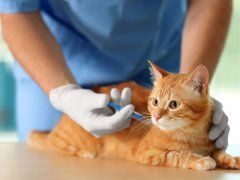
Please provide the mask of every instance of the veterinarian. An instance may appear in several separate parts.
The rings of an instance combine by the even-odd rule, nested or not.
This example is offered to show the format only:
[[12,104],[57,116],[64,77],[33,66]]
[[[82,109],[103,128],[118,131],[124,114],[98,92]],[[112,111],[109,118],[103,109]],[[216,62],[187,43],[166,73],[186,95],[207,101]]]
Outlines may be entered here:
[[[21,141],[26,141],[27,135],[32,129],[43,130],[50,130],[55,126],[63,112],[69,116],[88,131],[97,137],[120,130],[128,126],[130,122],[129,118],[133,110],[131,103],[131,91],[127,88],[120,92],[116,88],[112,90],[111,96],[119,103],[125,107],[120,111],[113,113],[106,107],[110,96],[102,94],[97,94],[87,88],[96,85],[104,85],[133,80],[142,85],[151,86],[149,75],[147,59],[151,59],[161,67],[171,72],[190,73],[198,64],[206,64],[212,78],[222,51],[228,30],[231,14],[231,0],[147,0],[85,0],[0,0],[1,23],[4,37],[12,53],[17,61],[14,68],[17,88],[17,126],[18,136]],[[228,141],[229,126],[227,124],[228,119],[223,110],[220,102],[215,101],[216,108],[213,118],[213,125],[209,133],[210,139],[215,140],[215,145],[220,148],[226,148]]]

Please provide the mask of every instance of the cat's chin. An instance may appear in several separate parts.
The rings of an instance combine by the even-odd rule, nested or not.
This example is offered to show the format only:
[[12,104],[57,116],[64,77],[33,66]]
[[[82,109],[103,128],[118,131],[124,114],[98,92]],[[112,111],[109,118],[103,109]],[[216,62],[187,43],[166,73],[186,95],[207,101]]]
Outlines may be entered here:
[[154,117],[151,118],[153,125],[155,125],[156,126],[163,131],[173,131],[179,129],[181,129],[187,126],[187,125],[186,121],[179,119],[173,119],[161,118],[161,119],[157,121]]

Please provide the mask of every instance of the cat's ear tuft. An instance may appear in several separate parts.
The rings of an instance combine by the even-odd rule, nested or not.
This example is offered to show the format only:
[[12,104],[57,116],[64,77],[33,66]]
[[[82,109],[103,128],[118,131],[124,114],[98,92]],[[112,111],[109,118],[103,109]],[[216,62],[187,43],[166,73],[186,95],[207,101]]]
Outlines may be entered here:
[[192,73],[188,79],[187,82],[193,89],[194,90],[196,90],[200,92],[201,93],[205,93],[208,88],[209,77],[209,73],[207,69],[204,65],[199,65]]
[[150,72],[152,76],[152,80],[154,81],[158,81],[160,80],[165,76],[169,75],[169,73],[159,67],[153,63],[149,60],[148,61],[151,67],[149,68],[150,70]]

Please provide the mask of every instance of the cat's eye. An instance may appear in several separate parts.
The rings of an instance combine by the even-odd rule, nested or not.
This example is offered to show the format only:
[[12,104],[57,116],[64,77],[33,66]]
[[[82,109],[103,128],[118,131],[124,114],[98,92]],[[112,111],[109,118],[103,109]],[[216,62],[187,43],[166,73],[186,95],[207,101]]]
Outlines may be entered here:
[[173,101],[170,101],[169,106],[171,109],[176,109],[180,107],[180,102],[175,100],[171,100]]
[[154,98],[152,100],[152,105],[154,106],[158,106],[158,100]]

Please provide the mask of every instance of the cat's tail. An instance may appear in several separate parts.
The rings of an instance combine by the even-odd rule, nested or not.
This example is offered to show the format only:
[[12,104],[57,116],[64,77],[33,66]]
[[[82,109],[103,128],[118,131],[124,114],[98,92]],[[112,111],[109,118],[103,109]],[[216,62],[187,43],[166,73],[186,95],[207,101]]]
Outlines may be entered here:
[[47,147],[48,145],[48,138],[49,132],[39,131],[33,131],[29,134],[28,139],[28,141],[27,142],[29,146],[34,148],[38,148],[42,149]]

